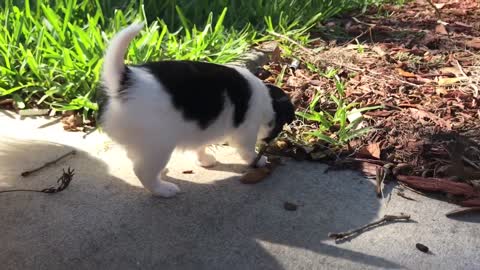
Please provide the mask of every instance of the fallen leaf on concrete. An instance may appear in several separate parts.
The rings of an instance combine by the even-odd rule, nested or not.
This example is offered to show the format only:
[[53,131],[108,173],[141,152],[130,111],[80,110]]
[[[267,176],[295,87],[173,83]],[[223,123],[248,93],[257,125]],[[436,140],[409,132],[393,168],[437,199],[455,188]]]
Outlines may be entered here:
[[417,176],[398,175],[397,180],[408,185],[413,188],[425,191],[436,192],[444,192],[449,194],[470,197],[480,196],[480,192],[476,191],[471,185],[464,183],[451,181],[451,180],[439,178],[428,178]]
[[285,202],[284,205],[284,209],[288,211],[296,211],[298,207],[299,206],[293,203],[287,202]]
[[241,183],[246,184],[255,184],[260,182],[270,175],[272,171],[270,168],[266,167],[262,167],[260,168],[255,168],[251,169],[245,174],[240,178]]
[[425,253],[428,253],[429,249],[428,247],[420,243],[417,243],[416,246],[417,249]]
[[181,173],[185,174],[193,174],[194,173],[193,170],[186,170]]
[[63,118],[62,119],[63,126],[64,130],[69,131],[80,131],[83,124],[83,122],[82,118],[79,114],[73,113],[75,114],[72,114]]

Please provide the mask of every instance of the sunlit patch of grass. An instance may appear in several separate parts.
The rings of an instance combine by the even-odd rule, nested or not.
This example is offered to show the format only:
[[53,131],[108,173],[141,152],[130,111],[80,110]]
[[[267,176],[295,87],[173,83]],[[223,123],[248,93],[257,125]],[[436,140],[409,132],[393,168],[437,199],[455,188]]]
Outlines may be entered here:
[[[109,39],[119,30],[135,20],[144,20],[144,9],[125,13],[118,9],[112,18],[107,20],[98,2],[93,5],[87,1],[68,0],[49,7],[47,1],[38,1],[35,13],[27,0],[23,10],[8,2],[0,13],[0,96],[12,96],[18,108],[33,107],[50,107],[59,111],[82,109],[85,117],[98,110],[98,106],[94,98],[98,86],[103,54]],[[134,63],[164,59],[180,59],[199,60],[220,63],[226,63],[236,58],[246,50],[255,36],[248,25],[243,30],[225,29],[223,22],[227,13],[226,8],[216,18],[210,13],[204,26],[200,28],[185,21],[181,30],[172,31],[163,20],[158,19],[150,23],[132,43],[127,56],[127,62]],[[182,17],[182,11],[178,6],[176,12]]]
[[372,127],[362,127],[361,124],[364,119],[361,115],[362,112],[383,108],[380,106],[374,106],[359,108],[357,103],[348,103],[345,96],[345,84],[335,75],[336,92],[329,95],[329,100],[335,104],[335,108],[334,112],[323,110],[317,106],[322,94],[318,93],[316,94],[306,110],[295,112],[301,119],[307,122],[316,124],[316,128],[305,132],[306,138],[314,137],[335,146],[343,146],[353,139],[358,138],[372,131]]
[[134,21],[145,21],[147,26],[134,41],[128,52],[126,62],[133,63],[166,59],[183,59],[225,63],[235,60],[247,50],[252,43],[270,39],[279,39],[277,33],[305,44],[309,41],[308,32],[316,23],[343,11],[368,5],[371,1],[358,0],[354,1],[308,0],[279,0],[275,1],[257,0],[234,1],[218,0],[210,1],[206,0],[192,1],[186,0],[144,1],[122,0],[60,0],[56,1],[42,0],[6,0],[0,8],[0,97],[11,97],[19,109],[35,107],[51,108],[57,111],[78,110],[87,118],[94,115],[98,108],[96,91],[98,87],[103,54],[110,38],[122,28]]

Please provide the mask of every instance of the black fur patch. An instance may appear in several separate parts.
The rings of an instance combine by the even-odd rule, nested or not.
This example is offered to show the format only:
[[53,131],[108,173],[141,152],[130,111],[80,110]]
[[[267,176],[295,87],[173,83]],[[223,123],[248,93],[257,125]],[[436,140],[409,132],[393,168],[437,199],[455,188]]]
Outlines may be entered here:
[[[96,92],[96,97],[99,108],[96,118],[96,123],[102,123],[102,117],[106,109],[108,102],[108,97],[106,91],[105,86],[102,82],[99,86]],[[122,73],[120,81],[120,86],[118,90],[118,95],[120,99],[125,100],[128,98],[128,88],[130,84],[131,75],[131,71],[126,65]]]
[[267,143],[268,143],[279,135],[280,132],[282,131],[285,124],[290,124],[294,120],[295,116],[295,109],[287,94],[281,89],[275,85],[267,84],[268,90],[269,88],[269,93],[272,99],[272,104],[275,114],[275,118],[273,122],[273,128],[270,132],[267,138],[262,139]]
[[243,123],[252,93],[248,82],[239,72],[232,68],[224,66],[209,63],[190,61],[162,61],[148,63],[136,66],[145,68],[152,74],[166,87],[166,91],[170,94],[174,107],[181,111],[186,119],[196,121],[202,129],[206,129],[220,114],[224,108],[226,98],[228,97],[234,107],[233,123],[236,128]]
[[118,90],[118,97],[121,99],[126,100],[128,96],[128,89],[131,84],[131,73],[132,71],[127,67],[129,66],[125,66],[123,71],[121,75],[119,86],[120,84],[120,86]]

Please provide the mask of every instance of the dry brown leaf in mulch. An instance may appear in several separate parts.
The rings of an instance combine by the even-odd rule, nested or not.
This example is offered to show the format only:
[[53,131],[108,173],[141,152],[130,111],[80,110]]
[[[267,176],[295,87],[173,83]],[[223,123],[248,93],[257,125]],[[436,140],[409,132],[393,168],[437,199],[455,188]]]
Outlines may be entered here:
[[411,78],[415,78],[416,76],[416,75],[410,72],[408,72],[404,70],[401,68],[396,68],[397,73],[403,77]]
[[421,120],[425,119],[426,118],[431,120],[437,124],[439,126],[448,129],[446,130],[450,130],[452,125],[450,121],[440,118],[432,113],[422,110],[414,108],[409,108],[411,115],[414,119]]
[[460,77],[456,77],[452,78],[439,78],[438,82],[437,82],[439,86],[448,86],[456,84],[460,82],[466,78]]
[[380,159],[381,151],[380,147],[380,143],[372,143],[368,145],[361,148],[357,153],[357,155],[361,156],[370,157],[377,158],[375,159]]
[[476,49],[480,49],[480,38],[475,38],[471,40],[465,42],[465,44],[467,47]]
[[439,34],[445,35],[449,35],[448,34],[446,27],[442,24],[437,24],[437,26],[435,28],[435,32]]

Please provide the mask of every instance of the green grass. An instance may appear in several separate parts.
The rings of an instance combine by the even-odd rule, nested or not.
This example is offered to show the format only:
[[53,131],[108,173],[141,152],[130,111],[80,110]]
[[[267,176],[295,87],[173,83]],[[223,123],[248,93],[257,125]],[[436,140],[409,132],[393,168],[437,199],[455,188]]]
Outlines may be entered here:
[[194,1],[184,0],[146,1],[82,0],[7,0],[0,8],[0,98],[11,97],[19,109],[36,107],[53,109],[57,111],[80,110],[86,118],[94,115],[98,108],[95,97],[98,86],[103,54],[109,39],[119,30],[135,20],[146,21],[148,25],[134,41],[128,52],[127,61],[133,64],[150,60],[173,59],[185,59],[224,63],[234,60],[243,54],[253,42],[275,38],[271,33],[279,33],[304,42],[308,41],[308,30],[318,22],[346,10],[363,7],[379,0],[335,0],[247,0],[243,1],[215,0],[211,1],[203,0]]
[[[333,75],[335,82],[336,92],[329,95],[330,101],[335,104],[335,109],[333,112],[319,109],[317,105],[323,94],[317,93],[315,96],[306,111],[297,111],[296,114],[305,121],[316,123],[318,128],[316,130],[305,132],[305,135],[317,138],[328,143],[333,146],[343,146],[351,140],[362,136],[373,130],[369,127],[361,127],[360,123],[364,120],[360,113],[367,111],[382,108],[381,106],[374,106],[361,108],[357,108],[359,103],[347,103],[345,95],[345,86],[338,76]],[[330,69],[322,74],[326,77],[331,78],[333,71]]]

